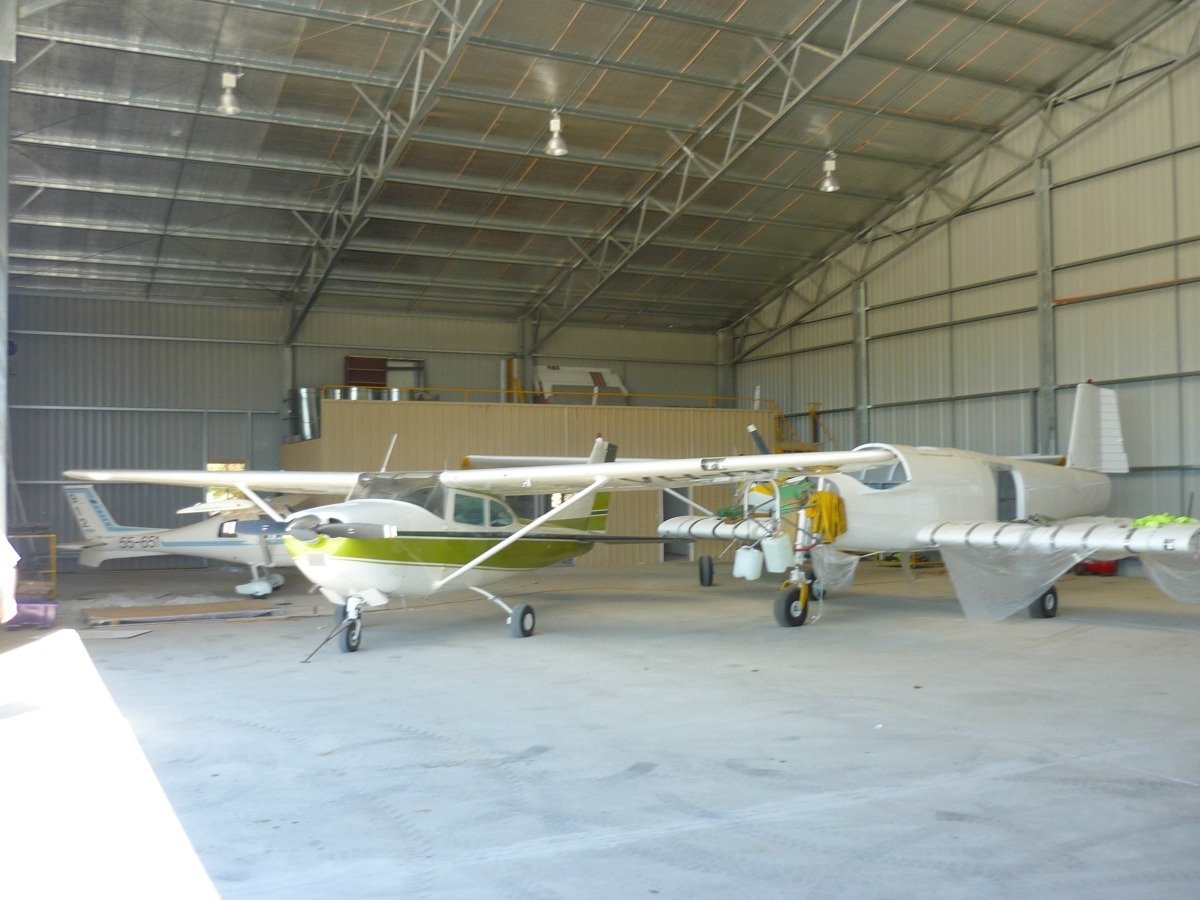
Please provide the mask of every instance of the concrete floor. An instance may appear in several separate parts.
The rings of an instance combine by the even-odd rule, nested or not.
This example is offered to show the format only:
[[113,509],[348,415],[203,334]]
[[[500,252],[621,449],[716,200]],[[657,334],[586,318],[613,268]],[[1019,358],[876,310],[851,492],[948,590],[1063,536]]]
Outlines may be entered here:
[[[511,639],[495,606],[455,593],[427,607],[369,612],[361,652],[344,655],[332,645],[300,664],[330,625],[293,573],[279,598],[296,617],[154,625],[147,634],[123,640],[83,638],[105,682],[131,724],[213,882],[224,898],[529,897],[1176,897],[1200,895],[1200,609],[1177,604],[1140,579],[1066,577],[1060,618],[983,624],[963,620],[945,575],[926,571],[911,585],[894,569],[865,565],[852,592],[828,602],[820,622],[791,630],[774,625],[769,584],[736,582],[719,566],[716,587],[700,590],[690,563],[617,571],[554,569],[508,583],[505,594],[536,605],[539,630],[530,640]],[[64,597],[95,597],[120,584],[151,593],[224,592],[235,578],[225,571],[185,571],[64,578]],[[34,632],[0,633],[0,650],[37,637]],[[78,600],[64,603],[60,626],[78,623]]]

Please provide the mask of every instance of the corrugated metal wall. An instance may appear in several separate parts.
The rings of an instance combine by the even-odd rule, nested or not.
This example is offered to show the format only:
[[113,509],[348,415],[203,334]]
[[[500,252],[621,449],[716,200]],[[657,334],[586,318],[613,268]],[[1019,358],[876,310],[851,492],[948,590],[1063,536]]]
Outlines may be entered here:
[[[11,300],[11,336],[17,352],[10,358],[10,418],[14,488],[10,487],[10,523],[48,523],[62,541],[79,539],[60,489],[63,469],[81,467],[146,468],[202,468],[208,460],[243,460],[255,468],[277,468],[279,461],[282,356],[277,338],[284,323],[279,311],[103,301],[81,302],[19,296]],[[175,526],[184,523],[173,511],[196,500],[195,490],[116,484],[102,491],[117,521],[130,524]]]
[[[1117,387],[1133,474],[1117,479],[1113,514],[1200,511],[1193,498],[1200,484],[1200,279],[1200,198],[1189,188],[1200,179],[1200,68],[1194,63],[1087,130],[1048,158],[1044,190],[1038,167],[1026,171],[972,210],[927,233],[792,327],[737,365],[737,392],[769,384],[790,413],[802,413],[810,401],[820,401],[830,421],[850,427],[842,446],[865,440],[951,445],[1004,454],[1037,452],[1040,429],[1063,450],[1075,383],[1088,378]],[[835,264],[840,276],[901,246],[898,235],[850,249]],[[779,304],[787,322],[812,307],[823,273],[817,273]],[[1054,391],[1057,422],[1038,421],[1037,392],[1042,385]],[[954,185],[924,207],[922,222],[931,222],[950,206]],[[1067,133],[1078,122],[1079,110],[1056,110],[1059,133]],[[835,321],[844,329],[814,342],[811,337]],[[912,226],[917,205],[895,219]],[[855,397],[856,372],[865,375],[865,391]],[[856,328],[855,303],[862,303],[861,327]]]

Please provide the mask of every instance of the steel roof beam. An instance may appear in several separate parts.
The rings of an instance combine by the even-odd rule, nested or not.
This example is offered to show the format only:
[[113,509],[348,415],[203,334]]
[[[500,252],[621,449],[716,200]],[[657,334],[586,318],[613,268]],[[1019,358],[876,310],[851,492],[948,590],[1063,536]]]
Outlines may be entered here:
[[[536,286],[519,289],[509,288],[499,291],[489,283],[464,281],[444,282],[425,282],[393,276],[382,278],[371,275],[339,272],[331,281],[331,293],[367,297],[415,299],[458,305],[501,305],[495,301],[474,299],[480,292],[515,293],[527,296],[536,292]],[[231,271],[218,266],[202,267],[179,261],[155,261],[136,258],[99,260],[83,260],[81,263],[135,270],[160,267],[171,272],[182,273],[165,276],[160,283],[181,286],[238,288],[279,293],[280,288],[265,284],[256,284],[237,277],[210,277]],[[38,256],[16,250],[12,258],[30,261],[36,265],[15,264],[13,277],[78,279],[82,270],[69,268],[61,263],[76,263],[82,261],[50,255]],[[708,300],[690,294],[674,299],[663,297],[659,301],[678,307],[719,312],[723,318],[728,313],[728,302],[723,298]],[[605,294],[605,303],[614,305],[600,307],[606,312],[625,312],[630,304],[646,302],[644,296]],[[83,275],[101,280],[141,283],[145,276],[117,271],[95,273],[84,270]],[[382,285],[399,288],[422,288],[420,292],[375,291],[362,288],[357,285]],[[250,273],[285,280],[290,277],[290,270],[258,271]],[[447,289],[460,289],[464,294],[435,293]],[[40,262],[59,263],[52,266],[36,266]]]
[[[110,152],[121,155],[191,161],[225,165],[254,167],[334,177],[341,181],[351,178],[340,168],[326,165],[314,171],[305,171],[303,161],[254,159],[243,157],[227,157],[193,151],[186,153],[127,147],[117,144],[106,146],[90,140],[71,140],[24,135],[11,139],[14,145],[31,145]],[[855,233],[852,229],[811,223],[773,220],[764,222],[761,217],[753,215],[738,215],[719,209],[697,209],[690,213],[698,217],[756,225],[766,224],[786,228],[825,231],[847,234]],[[564,197],[551,198],[555,202],[570,202],[570,197]],[[497,148],[478,145],[477,149],[493,151]],[[621,200],[610,204],[618,208],[627,201]],[[660,166],[652,171],[662,171]],[[404,183],[401,175],[399,183]]]
[[[696,200],[789,112],[810,95],[814,89],[872,35],[908,4],[908,0],[897,0],[857,31],[864,0],[830,3],[784,48],[763,64],[733,103],[680,151],[634,203],[587,252],[581,252],[525,314],[538,317],[557,293],[564,292],[564,311],[549,329],[535,338],[531,349],[536,352],[645,247],[662,231],[693,206]],[[809,49],[808,38],[837,12],[852,5],[852,15],[841,53],[830,59]],[[757,105],[759,89],[780,71],[786,77],[787,91],[772,111]],[[695,149],[723,123],[728,123],[729,140],[720,159],[707,159]],[[575,273],[598,265],[598,277],[577,297],[570,296]],[[674,177],[680,184],[674,196],[657,197],[657,192]],[[799,72],[802,58],[816,64],[817,74],[804,79]],[[657,224],[646,226],[647,216],[653,216]],[[748,137],[738,138],[744,129],[750,132]],[[632,241],[624,232],[633,231]]]
[[[455,99],[548,112],[556,108],[568,116],[609,122],[614,124],[655,128],[669,133],[694,132],[691,124],[668,122],[635,115],[587,108],[579,109],[554,107],[547,103],[445,88],[441,95]],[[209,116],[216,119],[228,118],[214,109],[196,108],[195,103],[172,102],[156,98],[114,96],[92,91],[48,90],[29,84],[14,85],[13,93],[73,101],[121,106],[162,112]],[[247,109],[238,114],[238,120],[344,134],[369,135],[374,131],[374,123],[288,115],[284,113],[260,113]],[[809,98],[812,104],[869,116],[905,119],[920,124],[974,133],[994,130],[993,126],[976,123],[961,123],[923,115],[862,106],[833,98]],[[496,147],[493,142],[469,141],[418,133],[413,139],[423,143],[441,143],[529,155],[529,146]],[[881,163],[931,170],[936,168],[925,160],[853,150],[843,151],[844,155]],[[824,156],[824,148],[764,138],[760,145],[785,151]],[[641,171],[657,171],[657,164],[597,157],[592,160],[594,164],[637,169]],[[788,186],[736,176],[727,180],[783,188]],[[865,198],[890,201],[896,198],[868,194],[858,194]],[[805,186],[790,186],[797,191],[813,191]],[[717,132],[716,138],[728,138],[727,134]]]
[[[14,176],[10,184],[35,188],[35,192],[22,203],[22,209],[45,190],[54,190],[134,198],[171,200],[258,209],[264,208],[296,214],[303,212],[321,213],[324,206],[295,199],[285,203],[273,198],[245,195],[229,195],[197,190],[174,192],[167,188],[138,185],[86,184]],[[704,241],[660,238],[655,245],[680,249],[797,261],[805,258],[802,254],[751,247],[728,246]],[[587,240],[596,236],[593,230],[540,225],[535,223],[471,221],[469,227],[480,230]],[[274,232],[249,234],[221,229],[206,229],[189,227],[178,232],[176,236],[290,245],[304,245],[310,242],[306,238]],[[420,221],[402,210],[392,211],[376,206],[369,217],[373,220],[459,225],[463,223],[438,220],[429,212]],[[54,226],[55,221],[14,216],[10,221],[16,224]],[[85,227],[102,230],[112,224],[110,220],[89,223]],[[306,220],[301,220],[306,231],[312,234],[312,225]]]
[[[358,238],[349,249],[356,252],[473,262],[544,269],[554,271],[561,267],[566,258],[528,255],[517,256],[501,251],[485,251],[466,248],[423,244],[399,244]],[[128,223],[96,223],[88,221],[59,220],[52,223],[19,220],[17,224],[144,236],[146,240],[161,238],[209,240],[274,245],[309,246],[309,241],[282,241],[258,240],[241,235],[230,235],[217,232],[195,233],[192,229],[164,230],[152,226]],[[768,279],[732,274],[679,270],[657,265],[642,267],[631,266],[626,271],[633,275],[757,285],[770,284]],[[118,258],[109,250],[62,255],[63,260],[107,262]],[[126,249],[146,241],[137,241],[119,249]],[[223,268],[229,268],[214,258],[214,263]]]

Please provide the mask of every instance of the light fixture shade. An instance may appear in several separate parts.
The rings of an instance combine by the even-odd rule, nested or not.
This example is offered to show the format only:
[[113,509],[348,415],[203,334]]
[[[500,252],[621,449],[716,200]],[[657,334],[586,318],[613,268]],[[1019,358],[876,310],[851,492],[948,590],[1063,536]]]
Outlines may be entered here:
[[548,156],[559,157],[567,155],[568,148],[562,136],[562,125],[558,110],[553,110],[549,124],[551,135],[545,146],[544,151]]
[[231,116],[240,113],[240,107],[237,102],[236,96],[232,88],[227,88],[222,91],[220,103],[217,108],[218,113]]
[[235,90],[241,73],[232,71],[222,71],[221,79],[222,92],[220,102],[217,108],[218,112],[224,115],[237,115],[240,111],[240,106],[237,101]]
[[840,190],[840,184],[835,176],[836,164],[836,153],[832,150],[827,152],[823,165],[824,174],[818,186],[821,192],[830,193]]

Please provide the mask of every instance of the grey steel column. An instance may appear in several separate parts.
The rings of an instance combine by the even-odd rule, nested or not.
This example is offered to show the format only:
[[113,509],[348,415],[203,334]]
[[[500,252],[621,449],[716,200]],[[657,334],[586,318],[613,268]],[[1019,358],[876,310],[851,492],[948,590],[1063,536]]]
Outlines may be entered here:
[[7,515],[9,499],[7,470],[10,452],[9,441],[8,355],[9,339],[9,253],[8,236],[9,204],[8,200],[10,120],[10,93],[12,69],[15,60],[16,0],[0,0],[0,108],[0,186],[4,188],[0,192],[0,457],[6,468],[6,477],[0,480],[0,534],[7,533]]
[[1038,304],[1039,378],[1036,405],[1036,445],[1038,453],[1049,454],[1056,452],[1057,437],[1056,380],[1056,344],[1054,310],[1053,260],[1053,228],[1050,191],[1051,179],[1049,161],[1043,157],[1039,162],[1036,192],[1037,206],[1038,274]]
[[869,373],[867,331],[867,290],[865,281],[859,281],[854,308],[854,372],[855,426],[855,446],[871,441],[869,415],[870,395],[868,381]]

